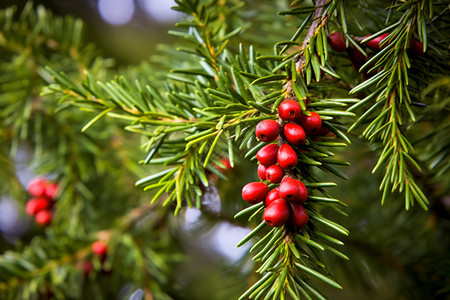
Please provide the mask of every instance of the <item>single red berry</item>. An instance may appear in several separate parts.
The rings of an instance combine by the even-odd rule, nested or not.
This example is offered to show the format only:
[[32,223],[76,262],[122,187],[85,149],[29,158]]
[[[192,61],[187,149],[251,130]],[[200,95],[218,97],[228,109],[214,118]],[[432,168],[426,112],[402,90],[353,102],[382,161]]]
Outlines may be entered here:
[[272,189],[266,196],[264,201],[264,205],[267,207],[268,206],[273,202],[278,199],[281,199],[279,192],[279,187]]
[[257,152],[256,156],[259,162],[267,167],[268,166],[275,164],[277,160],[277,153],[279,149],[278,145],[276,144],[270,144],[263,147]]
[[268,192],[268,187],[265,183],[261,182],[252,182],[245,185],[242,189],[242,197],[243,199],[251,204],[255,204],[263,201],[265,198]]
[[52,214],[47,210],[42,210],[36,213],[35,218],[36,223],[37,223],[42,226],[45,226],[50,224],[52,220]]
[[83,270],[84,276],[88,276],[92,270],[93,269],[93,265],[91,261],[85,261],[83,268]]
[[301,112],[300,104],[296,101],[287,99],[289,100],[285,100],[279,105],[278,109],[278,113],[280,118],[286,121],[295,120]]
[[32,180],[31,180],[27,188],[28,192],[32,195],[38,197],[45,196],[45,189],[48,182],[46,179],[42,178],[36,178]]
[[43,197],[39,197],[37,198],[33,198],[28,201],[25,208],[27,214],[31,215],[35,215],[40,211],[44,210],[48,210],[51,206],[51,204],[49,200]]
[[100,257],[106,256],[107,252],[107,245],[102,241],[97,241],[93,243],[91,247],[92,251],[93,252]]
[[300,125],[293,123],[286,123],[283,128],[284,134],[288,142],[294,145],[298,145],[305,141],[306,137],[306,134],[304,130]]
[[322,121],[320,117],[320,115],[315,112],[310,112],[310,116],[309,116],[302,114],[300,118],[300,123],[303,128],[308,135],[314,135],[318,133],[319,132],[322,125]]
[[[389,33],[385,33],[367,42],[367,46],[373,50],[375,51],[379,51],[387,45],[386,43],[383,43],[383,47],[379,45],[381,41],[385,39],[388,35],[389,37]],[[367,38],[371,36],[367,36],[366,38]]]
[[259,140],[269,143],[273,141],[277,138],[281,131],[281,127],[277,121],[269,119],[268,120],[264,120],[258,123],[255,129],[256,136],[257,136]]
[[289,218],[289,222],[294,226],[297,227],[301,227],[307,224],[309,219],[308,213],[302,204],[294,204],[290,203],[291,210]]
[[308,197],[308,191],[305,185],[299,180],[297,180],[297,183],[299,187],[299,202],[304,203],[307,201]]
[[58,192],[58,185],[55,183],[51,183],[45,186],[45,196],[50,199],[54,199]]
[[327,39],[330,46],[334,51],[338,52],[342,52],[346,50],[346,44],[343,33],[341,32],[335,32],[327,36]]
[[257,168],[257,172],[260,179],[262,180],[266,180],[266,171],[267,167],[262,164],[259,164]]
[[354,47],[349,47],[347,50],[347,52],[348,56],[352,63],[353,67],[356,72],[359,72],[359,69],[366,63],[367,59],[367,57],[356,48]]
[[266,170],[266,179],[271,183],[280,183],[285,174],[284,170],[279,166],[277,165],[270,165]]
[[277,161],[279,166],[284,169],[290,169],[296,166],[297,164],[297,156],[294,150],[291,146],[287,144],[283,144],[279,149],[277,153]]
[[296,179],[289,177],[285,177],[281,182],[281,183],[279,187],[279,194],[281,198],[290,202],[294,203],[298,203],[300,200],[300,188],[298,184]]
[[282,199],[278,199],[273,202],[267,207],[265,209],[263,215],[264,221],[269,225],[273,227],[277,227],[282,226],[288,221],[290,213],[289,206],[287,202]]
[[409,46],[407,50],[414,56],[422,56],[424,55],[423,44],[418,40],[414,38],[414,39],[411,40]]

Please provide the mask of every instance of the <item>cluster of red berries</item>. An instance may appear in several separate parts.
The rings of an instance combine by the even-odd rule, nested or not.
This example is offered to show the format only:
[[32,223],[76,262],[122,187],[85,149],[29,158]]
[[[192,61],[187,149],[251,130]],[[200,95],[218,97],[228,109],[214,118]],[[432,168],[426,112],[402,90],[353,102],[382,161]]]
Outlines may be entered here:
[[[308,221],[309,217],[303,205],[308,200],[308,191],[304,184],[293,176],[291,170],[297,166],[298,159],[296,150],[298,146],[304,144],[307,135],[316,135],[322,130],[322,120],[316,112],[302,112],[299,102],[289,99],[283,101],[278,108],[279,122],[270,119],[264,120],[257,124],[255,131],[257,138],[262,141],[268,143],[257,152],[256,157],[259,162],[257,170],[258,175],[262,182],[250,182],[242,188],[242,198],[251,204],[263,202],[265,207],[263,218],[268,225],[276,227],[284,225],[288,222],[296,227],[304,226]],[[280,185],[269,191],[269,187],[264,181]],[[277,140],[277,143],[271,143]]]
[[45,226],[50,224],[52,219],[52,214],[51,210],[55,202],[55,198],[57,194],[58,190],[58,185],[47,180],[43,178],[34,178],[29,184],[27,188],[28,192],[33,196],[26,204],[26,211],[30,216],[34,216],[36,223],[40,225]]
[[[343,52],[347,50],[348,56],[352,63],[355,70],[358,71],[366,62],[368,60],[358,49],[351,45],[347,48],[343,33],[341,32],[336,32],[329,34],[327,39],[330,46],[334,51],[339,52]],[[378,52],[388,45],[388,43],[383,43],[381,46],[380,44],[385,38],[389,36],[389,33],[385,33],[369,41],[366,44],[360,45],[364,47],[365,45],[373,51]],[[413,38],[410,42],[407,50],[410,55],[415,56],[421,56],[424,54],[423,49],[423,44],[417,39]],[[363,73],[364,77],[370,77],[365,73]],[[369,38],[371,36],[367,36],[363,39]]]

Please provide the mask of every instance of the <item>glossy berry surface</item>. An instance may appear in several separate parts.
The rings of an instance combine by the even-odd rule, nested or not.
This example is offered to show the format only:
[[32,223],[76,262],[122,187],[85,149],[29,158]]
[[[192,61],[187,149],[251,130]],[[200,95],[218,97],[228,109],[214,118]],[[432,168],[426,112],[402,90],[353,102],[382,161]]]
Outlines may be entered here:
[[269,143],[273,141],[277,138],[281,131],[281,126],[276,121],[272,120],[268,119],[270,120],[264,120],[258,123],[255,129],[255,133],[258,139],[264,142],[265,142]]
[[291,210],[289,218],[289,223],[296,227],[301,227],[307,224],[309,219],[309,216],[306,210],[303,206],[302,204],[290,204]]
[[267,167],[268,166],[275,164],[277,160],[277,153],[279,149],[278,145],[274,144],[270,144],[263,147],[257,152],[256,156],[259,162]]
[[45,196],[45,189],[48,182],[46,179],[40,178],[36,178],[31,181],[30,182],[27,188],[28,192],[32,195],[38,197]]
[[297,180],[297,183],[299,187],[299,202],[304,203],[307,201],[308,197],[308,191],[305,185],[299,180]]
[[266,171],[267,167],[262,164],[259,164],[257,168],[258,177],[262,180],[266,180]]
[[408,48],[408,52],[412,54],[414,56],[424,56],[423,45],[419,40],[416,39],[412,39]]
[[93,253],[94,252],[96,255],[101,256],[105,256],[107,252],[107,245],[102,241],[97,241],[93,243],[91,247]]
[[277,165],[271,165],[266,169],[266,173],[265,175],[267,180],[271,183],[280,183],[285,174],[284,170],[279,166]]
[[304,130],[300,125],[293,123],[286,123],[283,128],[284,135],[287,141],[292,144],[294,145],[298,145],[304,142],[306,138],[306,134]]
[[300,106],[298,102],[294,100],[285,100],[279,105],[278,109],[278,113],[280,118],[286,121],[289,121],[294,120],[298,117],[301,112],[301,110]]
[[265,183],[261,182],[252,182],[245,185],[242,189],[242,198],[246,201],[252,204],[255,204],[264,201],[265,198],[268,192],[268,187]]
[[265,209],[263,215],[264,221],[269,225],[273,227],[277,227],[282,226],[287,222],[289,218],[290,212],[289,206],[287,202],[281,199],[278,199],[273,202],[268,206]]
[[296,179],[289,177],[285,177],[281,182],[281,183],[279,187],[279,194],[281,198],[287,201],[294,203],[298,203],[300,200],[300,189]]
[[333,50],[337,52],[342,52],[346,50],[346,44],[343,33],[341,32],[335,32],[327,36],[328,43]]
[[303,128],[308,135],[313,135],[317,134],[320,130],[322,125],[322,121],[320,117],[320,115],[315,112],[310,112],[309,116],[302,114],[300,118],[300,123]]
[[279,149],[277,155],[277,161],[279,166],[284,169],[290,169],[296,166],[297,164],[297,155],[293,148],[289,145],[287,144],[283,144]]
[[54,183],[51,183],[45,186],[45,196],[50,199],[54,199],[56,196],[58,192],[58,185]]
[[[367,42],[367,46],[373,50],[376,51],[380,51],[383,47],[387,45],[387,43],[384,43],[382,48],[380,45],[380,42],[386,38],[388,35],[389,37],[389,33],[385,33]],[[369,36],[365,37],[368,38]]]
[[264,201],[264,205],[267,207],[268,206],[273,202],[276,200],[281,199],[279,193],[279,187],[272,189],[266,196]]
[[31,215],[35,215],[40,211],[44,210],[48,210],[50,208],[51,204],[49,200],[43,197],[39,197],[37,198],[33,198],[28,201],[25,208],[27,214]]
[[51,223],[52,217],[51,213],[47,210],[41,210],[36,214],[35,219],[36,223],[43,226],[49,225]]

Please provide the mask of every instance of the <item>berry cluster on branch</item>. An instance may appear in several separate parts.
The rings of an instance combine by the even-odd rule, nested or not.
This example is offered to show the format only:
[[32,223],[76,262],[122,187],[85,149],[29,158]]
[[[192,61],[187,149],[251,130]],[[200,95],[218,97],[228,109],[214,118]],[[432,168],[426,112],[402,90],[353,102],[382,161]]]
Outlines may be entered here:
[[28,215],[36,217],[35,218],[36,223],[42,226],[46,226],[50,224],[52,220],[53,216],[52,210],[55,203],[55,198],[58,192],[58,185],[44,178],[34,178],[29,184],[27,188],[29,194],[33,196],[27,203],[25,209]]
[[[295,227],[301,227],[307,224],[309,217],[304,205],[308,198],[308,191],[306,187],[293,170],[297,166],[298,160],[297,151],[307,151],[301,148],[305,143],[306,136],[314,136],[322,130],[322,120],[316,112],[302,110],[298,102],[291,99],[286,99],[278,107],[279,122],[271,119],[264,120],[258,123],[255,129],[255,133],[258,139],[269,144],[262,147],[256,154],[259,164],[257,169],[258,175],[262,182],[250,182],[242,188],[242,198],[250,204],[264,203],[265,208],[263,218],[268,225],[275,227],[283,226],[288,223]],[[272,188],[269,193],[269,183]]]

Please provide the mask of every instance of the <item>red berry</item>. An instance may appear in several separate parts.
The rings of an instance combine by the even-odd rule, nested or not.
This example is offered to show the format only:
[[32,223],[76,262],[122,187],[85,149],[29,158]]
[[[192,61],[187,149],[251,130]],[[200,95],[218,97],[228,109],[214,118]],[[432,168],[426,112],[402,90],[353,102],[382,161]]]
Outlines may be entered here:
[[290,143],[294,145],[298,145],[302,143],[306,138],[306,134],[304,130],[300,125],[293,123],[288,123],[284,125],[283,129],[285,137],[288,141]]
[[282,199],[295,203],[299,202],[300,200],[300,188],[298,184],[296,179],[289,177],[285,177],[281,182],[280,186],[279,187],[279,194]]
[[285,174],[284,170],[279,166],[277,165],[271,165],[273,166],[269,166],[266,170],[266,179],[271,183],[280,183]]
[[279,187],[272,189],[266,196],[264,201],[264,205],[267,207],[268,206],[273,202],[278,199],[280,199],[279,188]]
[[50,199],[54,199],[58,192],[58,185],[55,183],[51,183],[45,186],[45,196]]
[[264,120],[258,123],[255,129],[256,136],[257,136],[259,140],[269,143],[273,141],[277,138],[281,131],[281,127],[278,122],[268,119],[269,120]]
[[270,144],[263,147],[257,152],[256,156],[259,162],[267,167],[268,166],[275,164],[277,160],[277,153],[279,148],[277,144]]
[[297,180],[297,183],[299,187],[299,202],[304,203],[307,201],[308,197],[308,191],[305,185],[299,180]]
[[330,46],[334,51],[338,52],[342,52],[346,50],[346,44],[343,33],[341,32],[335,32],[329,35],[328,35],[327,39]]
[[278,113],[280,118],[286,121],[294,120],[298,117],[301,112],[301,110],[300,106],[298,102],[294,100],[285,100],[279,105],[278,109]]
[[35,221],[40,225],[45,226],[50,224],[52,219],[52,214],[47,210],[40,210],[35,216]]
[[39,211],[44,210],[48,210],[51,206],[51,204],[49,200],[43,197],[38,197],[40,198],[33,198],[28,201],[25,208],[26,212],[30,215],[36,215]]
[[294,150],[291,146],[287,144],[283,144],[279,149],[277,155],[277,161],[279,166],[284,169],[290,169],[296,166],[297,164],[297,156]]
[[97,255],[101,257],[105,256],[107,252],[107,245],[102,241],[97,241],[93,243],[91,247],[93,252]]
[[414,56],[423,56],[424,52],[423,48],[423,44],[418,40],[416,39],[412,39],[407,50]]
[[257,172],[260,179],[262,180],[266,180],[266,171],[267,167],[262,164],[259,164],[257,168]]
[[[385,44],[384,42],[382,48],[379,44],[380,42],[386,38],[389,34],[390,33],[385,33],[367,42],[367,46],[373,50],[375,51],[379,51],[386,46],[386,42]],[[370,37],[371,36],[367,36],[366,38]]]
[[268,192],[268,187],[265,183],[261,182],[252,182],[245,185],[242,189],[242,198],[246,201],[252,204],[255,204],[263,201],[265,198]]
[[86,261],[84,264],[83,268],[83,272],[85,276],[88,276],[92,270],[93,269],[93,265],[91,261]]
[[359,72],[359,69],[365,64],[367,60],[366,56],[357,49],[354,47],[349,47],[347,50],[348,56],[352,63],[355,71]]
[[289,216],[289,221],[293,226],[297,227],[301,227],[307,224],[309,217],[305,209],[302,204],[294,204],[290,204],[291,209],[290,218]]
[[287,202],[281,199],[278,199],[273,202],[267,207],[266,207],[264,212],[263,215],[264,221],[269,225],[274,227],[278,227],[284,225],[287,221],[289,218],[290,213],[289,206]]
[[310,116],[309,116],[302,114],[300,118],[300,123],[303,128],[308,135],[313,135],[317,134],[320,130],[322,125],[322,121],[319,115],[315,112],[310,112]]
[[45,189],[48,182],[46,179],[42,178],[36,178],[32,180],[31,180],[27,188],[28,192],[32,195],[38,197],[45,196]]

